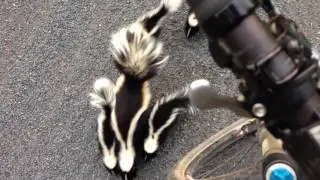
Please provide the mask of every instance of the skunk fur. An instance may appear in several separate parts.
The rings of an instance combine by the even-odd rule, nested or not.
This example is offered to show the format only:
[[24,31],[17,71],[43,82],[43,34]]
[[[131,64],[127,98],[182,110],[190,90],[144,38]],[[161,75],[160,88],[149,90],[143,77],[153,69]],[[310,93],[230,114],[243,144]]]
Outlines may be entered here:
[[111,40],[112,46],[111,51],[113,55],[114,63],[121,74],[114,85],[108,78],[99,78],[94,84],[93,92],[90,95],[92,105],[101,111],[98,117],[98,139],[102,152],[103,158],[103,162],[106,168],[120,173],[124,179],[133,179],[135,175],[135,166],[139,157],[143,157],[145,152],[150,153],[154,152],[158,147],[153,147],[149,142],[156,140],[151,137],[159,137],[163,131],[169,127],[173,122],[178,113],[184,108],[189,108],[188,99],[185,92],[181,94],[164,98],[158,101],[154,107],[150,107],[151,95],[149,84],[149,80],[157,74],[165,65],[169,56],[163,56],[162,51],[163,45],[158,38],[160,31],[159,23],[167,14],[175,12],[181,4],[182,0],[162,0],[159,7],[138,18],[136,22],[120,30],[113,35]]

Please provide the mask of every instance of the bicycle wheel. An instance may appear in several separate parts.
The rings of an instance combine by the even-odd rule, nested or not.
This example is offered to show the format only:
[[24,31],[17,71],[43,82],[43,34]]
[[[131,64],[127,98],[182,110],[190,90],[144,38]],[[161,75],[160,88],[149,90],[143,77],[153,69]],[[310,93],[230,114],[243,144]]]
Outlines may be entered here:
[[177,164],[169,175],[169,180],[213,180],[246,179],[259,180],[263,179],[261,165],[262,159],[261,150],[258,139],[256,135],[259,125],[258,119],[240,119],[206,140],[184,156]]

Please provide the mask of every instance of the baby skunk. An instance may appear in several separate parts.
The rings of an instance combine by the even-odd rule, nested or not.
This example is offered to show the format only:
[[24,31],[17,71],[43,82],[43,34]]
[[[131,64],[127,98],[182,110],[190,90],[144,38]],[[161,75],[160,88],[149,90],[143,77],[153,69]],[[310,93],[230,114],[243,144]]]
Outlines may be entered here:
[[164,139],[166,135],[166,131],[174,122],[177,116],[183,112],[189,112],[189,114],[194,114],[196,109],[198,110],[197,106],[199,105],[199,101],[201,102],[204,96],[200,96],[199,92],[207,89],[210,85],[209,81],[205,79],[200,79],[194,81],[189,85],[182,90],[178,92],[162,98],[156,102],[154,106],[149,108],[145,113],[148,116],[146,117],[148,124],[148,131],[147,135],[144,139],[144,150],[147,155],[151,155],[155,153],[158,149],[159,145]]
[[[111,41],[113,46],[111,50],[113,55],[115,65],[121,74],[117,80],[115,85],[107,78],[98,79],[94,84],[94,91],[90,94],[91,98],[91,104],[101,110],[98,119],[98,139],[102,150],[104,166],[108,169],[118,171],[123,175],[125,179],[132,179],[135,175],[135,166],[137,158],[143,155],[144,145],[147,152],[154,152],[157,148],[153,147],[155,138],[154,137],[158,138],[159,134],[171,124],[178,111],[176,108],[182,108],[178,101],[179,95],[161,100],[156,105],[153,111],[148,111],[151,98],[151,95],[148,81],[158,73],[164,66],[169,56],[162,56],[162,44],[157,38],[160,32],[159,22],[169,13],[175,12],[179,7],[182,2],[181,0],[163,0],[157,9],[150,11],[140,18],[134,23],[114,34]],[[161,115],[154,111],[164,111]],[[149,124],[152,131],[148,134]],[[166,105],[166,109],[160,108]]]
[[167,96],[161,98],[151,107],[146,111],[143,121],[146,121],[148,124],[146,129],[148,129],[147,135],[144,139],[144,150],[146,157],[153,157],[153,154],[157,151],[159,146],[163,141],[166,135],[168,129],[174,122],[177,116],[183,112],[188,112],[193,115],[194,109],[190,102],[189,95],[190,87],[186,87],[180,91]]

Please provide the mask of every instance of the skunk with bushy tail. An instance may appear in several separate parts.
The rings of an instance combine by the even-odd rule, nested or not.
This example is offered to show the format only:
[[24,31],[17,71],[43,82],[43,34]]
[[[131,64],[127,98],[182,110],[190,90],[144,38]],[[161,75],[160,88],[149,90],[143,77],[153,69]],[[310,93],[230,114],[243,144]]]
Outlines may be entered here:
[[102,152],[104,165],[107,169],[120,171],[127,178],[131,178],[130,173],[134,172],[134,167],[136,159],[143,149],[144,137],[147,131],[145,123],[141,121],[143,115],[149,107],[151,96],[149,84],[149,80],[157,74],[164,66],[168,60],[168,56],[163,56],[163,44],[158,39],[160,32],[160,23],[165,16],[176,11],[181,4],[181,0],[162,0],[159,7],[146,13],[135,22],[127,27],[123,28],[113,35],[111,41],[112,45],[111,49],[115,65],[121,74],[115,84],[110,80],[106,78],[99,78],[94,84],[94,89],[90,96],[92,105],[100,109],[101,111],[98,117],[98,140]]
[[113,34],[111,41],[112,45],[111,49],[113,57],[113,62],[121,74],[115,84],[107,78],[99,78],[94,84],[93,92],[90,95],[92,105],[100,109],[100,113],[98,117],[98,139],[101,149],[103,157],[103,163],[107,169],[119,173],[125,179],[132,179],[135,177],[137,161],[156,152],[164,135],[180,113],[193,109],[188,97],[189,87],[185,88],[181,91],[167,96],[160,99],[151,107],[151,91],[149,85],[149,80],[156,75],[165,65],[168,59],[168,56],[163,55],[163,44],[159,39],[161,29],[160,24],[163,19],[169,14],[175,12],[181,4],[183,0],[162,0],[159,7],[146,13],[135,22]]

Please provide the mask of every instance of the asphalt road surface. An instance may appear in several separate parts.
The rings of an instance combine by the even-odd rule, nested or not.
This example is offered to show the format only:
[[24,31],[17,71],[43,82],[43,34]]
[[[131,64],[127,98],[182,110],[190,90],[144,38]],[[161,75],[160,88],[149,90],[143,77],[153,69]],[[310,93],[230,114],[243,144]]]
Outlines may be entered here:
[[[158,4],[155,0],[26,0],[0,0],[0,7],[0,153],[0,180],[15,179],[117,179],[105,171],[100,158],[96,138],[96,121],[97,111],[89,106],[88,95],[95,79],[104,76],[115,80],[118,74],[110,60],[109,41],[111,33],[133,21],[139,15]],[[220,94],[231,95],[237,94],[237,86],[231,73],[217,67],[209,55],[204,37],[200,34],[188,42],[184,36],[183,27],[187,8],[185,4],[180,11],[165,21],[165,26],[161,37],[165,44],[165,51],[171,55],[170,61],[161,74],[152,80],[152,88],[155,97],[171,92],[199,78],[208,78]],[[164,180],[172,167],[183,154],[224,126],[235,120],[234,114],[225,110],[221,109],[208,111],[193,117],[180,117],[169,138],[161,149],[158,157],[140,167],[138,178],[144,180]],[[277,5],[285,13],[296,20],[315,46],[319,46],[320,38],[320,0],[281,0]]]

